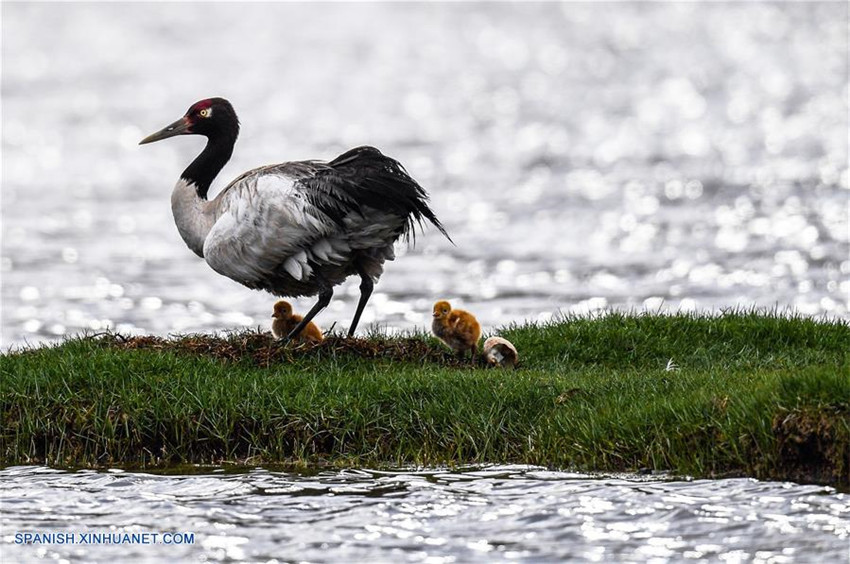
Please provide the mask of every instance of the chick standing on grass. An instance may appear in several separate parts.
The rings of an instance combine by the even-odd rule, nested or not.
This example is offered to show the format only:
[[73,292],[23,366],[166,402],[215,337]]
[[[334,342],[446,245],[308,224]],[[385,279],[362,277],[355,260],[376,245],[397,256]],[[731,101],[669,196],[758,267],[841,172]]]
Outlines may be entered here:
[[[295,327],[303,319],[301,315],[294,314],[290,303],[284,300],[281,300],[275,303],[274,308],[272,328],[272,332],[275,338],[279,339],[288,335]],[[311,343],[318,343],[323,340],[323,336],[319,328],[313,322],[309,322],[295,340],[297,341]]]
[[463,359],[467,350],[471,351],[473,361],[477,351],[477,344],[481,334],[481,329],[480,325],[474,316],[468,312],[457,309],[453,310],[448,301],[439,301],[434,304],[433,313],[432,331],[434,335],[448,346]]
[[512,343],[505,339],[500,337],[491,337],[484,341],[483,349],[483,353],[488,363],[493,366],[511,368],[515,368],[518,361],[518,352]]

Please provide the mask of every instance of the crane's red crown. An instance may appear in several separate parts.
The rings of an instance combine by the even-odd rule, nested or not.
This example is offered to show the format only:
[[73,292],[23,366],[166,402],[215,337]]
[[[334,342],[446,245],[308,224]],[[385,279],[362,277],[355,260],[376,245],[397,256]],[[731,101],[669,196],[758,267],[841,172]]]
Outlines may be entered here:
[[195,110],[205,109],[211,107],[213,103],[213,99],[207,99],[196,102],[190,109]]

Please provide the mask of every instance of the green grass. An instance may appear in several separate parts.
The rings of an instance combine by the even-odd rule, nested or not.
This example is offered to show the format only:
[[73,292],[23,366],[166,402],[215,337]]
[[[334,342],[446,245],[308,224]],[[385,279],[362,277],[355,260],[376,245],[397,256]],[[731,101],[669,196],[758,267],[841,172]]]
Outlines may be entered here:
[[[850,481],[850,324],[738,311],[712,317],[609,314],[596,319],[570,318],[543,325],[512,326],[498,332],[513,342],[521,354],[521,368],[507,371],[463,364],[448,356],[437,342],[424,334],[393,338],[374,334],[362,340],[331,338],[315,349],[274,349],[268,335],[241,332],[224,339],[196,335],[170,340],[108,336],[71,339],[59,345],[0,356],[2,417],[0,464],[42,463],[73,466],[154,465],[231,462],[252,464],[413,465],[521,463],[596,471],[667,470],[699,476],[743,475],[833,484],[846,490]],[[671,358],[679,370],[665,370]]]

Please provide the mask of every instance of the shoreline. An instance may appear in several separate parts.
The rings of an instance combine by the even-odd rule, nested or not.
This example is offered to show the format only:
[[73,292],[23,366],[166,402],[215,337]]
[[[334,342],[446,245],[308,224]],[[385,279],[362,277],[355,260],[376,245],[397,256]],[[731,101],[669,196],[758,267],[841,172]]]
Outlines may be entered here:
[[490,369],[454,359],[436,340],[421,333],[392,338],[375,333],[356,340],[333,336],[317,347],[275,347],[268,333],[244,332],[221,337],[189,335],[169,339],[112,335],[71,338],[60,344],[0,355],[0,401],[3,405],[0,438],[0,466],[42,463],[50,466],[164,468],[182,464],[311,467],[381,467],[525,464],[578,472],[667,472],[699,478],[740,476],[823,484],[847,491],[850,486],[850,325],[843,321],[825,321],[763,313],[658,315],[610,313],[596,318],[570,318],[548,323],[506,327],[493,333],[510,339],[521,353],[517,370]]

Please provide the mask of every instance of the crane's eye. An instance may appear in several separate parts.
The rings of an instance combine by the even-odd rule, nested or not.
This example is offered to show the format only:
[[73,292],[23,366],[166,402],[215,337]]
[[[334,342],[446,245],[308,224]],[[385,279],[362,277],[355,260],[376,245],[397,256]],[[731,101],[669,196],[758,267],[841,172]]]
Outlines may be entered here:
[[204,118],[208,118],[210,117],[212,113],[212,109],[210,108],[205,108],[201,110],[200,109],[199,115]]

